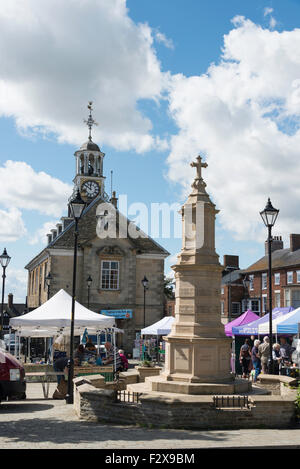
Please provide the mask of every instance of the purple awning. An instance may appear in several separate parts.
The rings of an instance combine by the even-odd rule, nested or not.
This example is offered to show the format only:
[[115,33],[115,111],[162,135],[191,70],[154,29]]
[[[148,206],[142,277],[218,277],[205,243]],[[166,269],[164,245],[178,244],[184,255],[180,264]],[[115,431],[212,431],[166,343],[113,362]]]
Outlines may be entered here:
[[[256,320],[243,325],[241,323],[238,327],[238,325],[234,325],[231,329],[232,331],[232,335],[236,336],[237,335],[258,335],[258,328],[259,324],[269,321],[269,314],[267,314],[262,317],[260,317]],[[283,308],[274,308],[272,312],[272,319],[274,319],[291,311],[295,308],[292,307],[287,307]]]
[[247,311],[237,318],[229,323],[225,325],[225,332],[226,336],[232,336],[232,328],[235,327],[241,326],[255,321],[259,319],[259,316],[250,310],[247,310]]

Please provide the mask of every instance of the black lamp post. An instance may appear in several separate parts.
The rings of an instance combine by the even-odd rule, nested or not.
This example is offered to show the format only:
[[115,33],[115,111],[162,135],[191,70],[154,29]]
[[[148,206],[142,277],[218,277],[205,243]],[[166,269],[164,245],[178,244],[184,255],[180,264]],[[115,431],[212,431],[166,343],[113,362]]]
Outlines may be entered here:
[[2,289],[2,294],[1,313],[1,333],[0,338],[4,337],[3,325],[4,325],[3,319],[5,318],[3,317],[4,311],[4,298],[5,284],[6,272],[6,268],[10,262],[11,258],[7,253],[6,248],[4,248],[4,250],[1,256],[0,257],[0,262],[3,269],[2,280],[3,278]]
[[146,316],[145,312],[146,298],[146,291],[148,288],[149,282],[145,275],[142,281],[142,283],[144,290],[144,329],[146,326]]
[[89,310],[90,300],[90,288],[93,280],[92,279],[90,275],[89,276],[87,279],[88,296],[88,308]]
[[79,189],[78,188],[76,194],[70,202],[70,211],[75,223],[74,232],[74,245],[73,268],[72,300],[71,320],[70,337],[70,354],[68,366],[68,390],[66,398],[66,404],[73,404],[73,387],[74,365],[73,354],[74,350],[74,330],[75,310],[76,288],[76,277],[77,259],[78,237],[78,223],[80,219],[86,204],[80,195]]
[[279,211],[279,210],[274,208],[269,198],[266,206],[264,210],[260,212],[260,214],[266,227],[268,228],[268,259],[269,293],[269,342],[270,348],[269,353],[268,368],[269,374],[273,374],[273,368],[272,347],[273,343],[272,332],[272,248],[272,228],[276,221]]
[[[249,275],[245,275],[244,279],[243,280],[243,284],[245,289],[246,295],[246,301],[247,301],[250,295],[249,294],[250,280],[248,276]],[[248,304],[245,305],[247,306],[246,311],[248,308]]]
[[45,279],[46,284],[47,288],[47,300],[49,300],[50,296],[50,290],[51,282],[53,279],[53,278],[50,272],[49,272]]

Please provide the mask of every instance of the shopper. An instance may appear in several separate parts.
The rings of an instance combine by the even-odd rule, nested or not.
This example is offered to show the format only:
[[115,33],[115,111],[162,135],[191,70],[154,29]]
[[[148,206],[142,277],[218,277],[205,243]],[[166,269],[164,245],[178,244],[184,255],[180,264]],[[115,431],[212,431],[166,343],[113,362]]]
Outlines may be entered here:
[[121,357],[122,367],[122,371],[127,371],[129,366],[128,361],[124,353],[124,350],[120,349],[119,351],[120,359]]
[[269,337],[267,336],[265,336],[263,340],[263,343],[259,345],[259,353],[261,362],[262,372],[263,374],[267,374],[268,372],[268,362],[270,354],[270,350]]
[[280,354],[280,344],[276,343],[274,344],[273,345],[272,357],[273,359],[273,373],[277,375],[279,374],[279,370],[282,359],[281,355]]
[[261,368],[261,362],[259,354],[259,348],[260,342],[258,339],[254,341],[254,345],[251,352],[251,358],[253,366],[254,372],[254,380],[252,381],[256,382],[257,380],[258,375],[260,374]]
[[251,359],[251,354],[250,341],[247,337],[247,339],[245,339],[245,342],[240,349],[240,354],[239,358],[242,368],[242,378],[249,378],[250,367]]

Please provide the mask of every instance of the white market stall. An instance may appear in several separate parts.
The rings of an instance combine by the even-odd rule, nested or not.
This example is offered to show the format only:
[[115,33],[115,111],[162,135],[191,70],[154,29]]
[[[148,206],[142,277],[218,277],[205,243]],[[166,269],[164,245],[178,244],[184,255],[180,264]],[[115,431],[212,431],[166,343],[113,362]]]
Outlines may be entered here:
[[[62,289],[46,302],[34,310],[22,316],[17,317],[10,319],[10,327],[16,331],[16,339],[22,337],[54,337],[59,335],[70,336],[71,322],[72,297]],[[114,327],[115,321],[113,317],[105,316],[91,311],[75,300],[74,329],[74,335],[82,335],[86,329],[91,333],[98,335],[103,331],[111,330],[113,334],[113,341],[115,345],[115,329]]]
[[159,342],[159,337],[168,335],[171,331],[172,325],[175,319],[173,316],[165,316],[165,317],[153,324],[141,330],[141,336],[155,336],[155,338],[151,338],[141,339],[137,338],[135,342],[135,348],[139,353],[139,358],[144,360],[145,356],[150,356],[152,360],[154,356],[158,359],[163,359],[164,354],[165,350],[165,345],[164,341]]
[[[300,309],[300,308],[298,308],[278,317],[272,321],[272,330],[273,334],[277,334],[278,332],[278,326],[283,322],[289,320],[289,319],[294,317],[299,313]],[[265,322],[258,325],[258,334],[261,335],[265,334],[269,334],[269,322]]]

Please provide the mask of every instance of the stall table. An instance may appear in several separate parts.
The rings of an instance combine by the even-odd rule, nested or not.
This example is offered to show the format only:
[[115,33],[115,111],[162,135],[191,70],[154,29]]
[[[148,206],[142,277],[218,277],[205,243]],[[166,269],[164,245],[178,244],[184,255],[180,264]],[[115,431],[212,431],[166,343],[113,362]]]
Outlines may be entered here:
[[109,381],[113,381],[114,377],[113,368],[113,366],[109,366],[89,365],[86,366],[84,365],[80,366],[74,366],[74,377],[90,375],[96,374],[100,374],[105,377],[105,382]]

